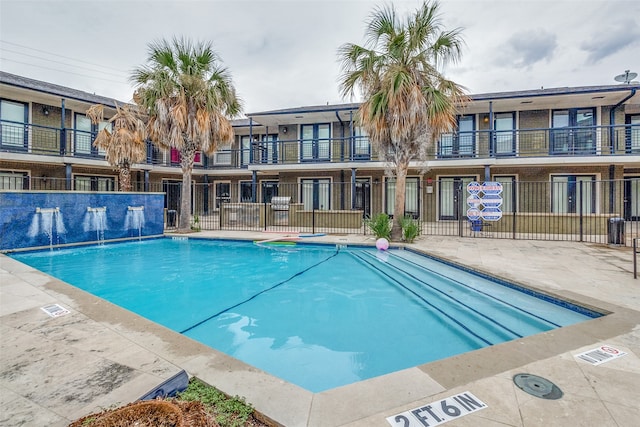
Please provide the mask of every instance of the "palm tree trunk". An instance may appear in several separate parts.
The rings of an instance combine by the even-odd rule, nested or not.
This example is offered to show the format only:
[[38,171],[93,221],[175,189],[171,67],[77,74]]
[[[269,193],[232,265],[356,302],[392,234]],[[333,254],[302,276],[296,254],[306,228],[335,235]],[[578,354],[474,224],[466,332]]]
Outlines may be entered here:
[[119,171],[119,180],[120,186],[119,190],[125,192],[131,191],[132,184],[131,186],[130,164],[125,161],[120,164]]
[[395,195],[394,216],[392,224],[391,237],[392,241],[398,241],[402,240],[402,229],[400,223],[401,219],[403,219],[405,214],[405,197],[406,179],[408,168],[408,162],[401,162],[397,164],[396,171]]
[[181,164],[183,175],[181,194],[181,202],[179,220],[178,231],[184,232],[190,230],[191,216],[191,200],[192,196],[191,191],[191,179],[196,149],[194,144],[190,142],[186,142],[185,145],[180,152],[181,158]]

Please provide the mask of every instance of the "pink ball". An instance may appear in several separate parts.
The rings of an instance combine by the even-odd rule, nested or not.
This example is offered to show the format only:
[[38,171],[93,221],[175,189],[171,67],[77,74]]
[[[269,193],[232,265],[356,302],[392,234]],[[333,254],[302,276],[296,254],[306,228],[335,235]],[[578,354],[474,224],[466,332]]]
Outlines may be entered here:
[[387,239],[383,238],[380,238],[376,240],[376,248],[379,250],[384,251],[388,249],[389,247],[389,243]]

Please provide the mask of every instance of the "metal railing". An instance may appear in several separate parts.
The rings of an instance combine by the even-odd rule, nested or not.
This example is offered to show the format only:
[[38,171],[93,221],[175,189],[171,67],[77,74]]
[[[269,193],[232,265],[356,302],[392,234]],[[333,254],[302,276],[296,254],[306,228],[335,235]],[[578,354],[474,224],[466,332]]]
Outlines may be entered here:
[[[573,241],[630,246],[634,237],[638,237],[640,229],[640,180],[613,180],[612,181],[522,182],[503,183],[504,192],[501,196],[500,219],[496,221],[483,220],[472,223],[467,217],[467,192],[462,182],[435,182],[430,185],[419,183],[407,192],[406,211],[420,223],[421,234],[478,238]],[[372,234],[364,220],[384,211],[392,217],[393,208],[385,193],[390,189],[382,183],[334,183],[313,181],[296,184],[195,184],[193,188],[192,214],[198,217],[198,227],[202,229],[269,231],[311,233]],[[289,212],[284,216],[273,211],[270,201],[275,196],[290,197]],[[173,195],[173,200],[168,200],[168,208],[179,211],[180,184],[171,184],[174,188],[163,190]]]
[[[508,131],[483,130],[471,132],[444,134],[437,143],[431,158],[437,160],[497,158],[502,157],[609,156],[640,154],[640,125],[615,125],[590,127],[523,129]],[[339,137],[335,138],[307,140],[298,139],[252,142],[249,147],[240,149],[223,149],[210,156],[197,153],[195,168],[212,169],[235,169],[246,168],[250,165],[269,165],[352,162],[376,162],[385,160],[384,154],[377,151],[365,137]],[[74,156],[104,160],[104,155],[93,146],[94,132],[18,123],[2,120],[0,124],[0,151],[59,156]],[[161,150],[148,142],[146,164],[174,167],[181,166],[178,152]]]
[[[640,178],[599,181],[582,177],[567,178],[562,180],[539,182],[502,182],[499,218],[470,221],[466,213],[471,206],[465,183],[455,180],[428,182],[413,181],[407,188],[405,211],[419,222],[421,234],[481,238],[570,241],[629,246],[640,236]],[[262,182],[193,184],[191,209],[192,227],[204,230],[229,230],[291,233],[372,234],[365,220],[379,213],[394,214],[390,183],[366,182],[332,182],[328,179],[310,179],[295,183]],[[116,191],[115,187],[104,181],[83,179],[68,181],[62,178],[4,177],[0,178],[0,188],[7,190],[86,191]],[[166,227],[175,227],[181,212],[181,182],[133,182],[133,191],[165,192]],[[288,197],[289,203],[286,212],[274,209],[271,203],[272,197]]]

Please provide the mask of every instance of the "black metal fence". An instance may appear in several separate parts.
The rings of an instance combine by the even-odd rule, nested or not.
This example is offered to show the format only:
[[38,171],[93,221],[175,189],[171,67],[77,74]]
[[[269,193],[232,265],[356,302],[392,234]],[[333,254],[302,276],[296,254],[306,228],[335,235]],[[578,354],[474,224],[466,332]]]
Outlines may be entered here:
[[[405,211],[419,222],[422,234],[465,237],[540,240],[557,240],[625,245],[630,246],[633,238],[640,234],[640,178],[609,181],[598,181],[590,177],[560,176],[549,182],[521,182],[505,180],[501,182],[502,190],[499,195],[482,197],[469,194],[465,180],[439,181],[428,184],[417,180],[407,183]],[[315,179],[292,184],[272,182],[237,184],[226,183],[198,184],[193,185],[192,216],[192,227],[204,230],[245,230],[294,233],[359,234],[372,234],[366,220],[380,213],[393,214],[394,186],[392,182],[380,183],[358,182],[336,183]],[[162,189],[168,194],[167,203],[171,226],[179,214],[180,184],[168,184]]]
[[[640,177],[617,180],[597,180],[592,176],[561,176],[543,182],[521,182],[505,177],[499,179],[502,189],[498,195],[468,192],[469,179],[449,179],[427,182],[416,179],[408,181],[405,196],[405,212],[419,222],[422,235],[461,236],[459,237],[570,241],[631,246],[634,238],[640,237]],[[393,181],[373,182],[366,180],[336,183],[326,179],[302,179],[296,183],[281,183],[276,181],[248,182],[216,182],[208,184],[192,184],[191,227],[202,230],[230,230],[320,234],[372,234],[366,220],[380,213],[393,214],[395,185]],[[63,179],[19,177],[4,177],[1,188],[14,190],[115,191],[114,187],[102,182],[69,182]],[[133,182],[134,191],[165,192],[165,222],[168,229],[177,228],[180,213],[181,182],[146,183]]]

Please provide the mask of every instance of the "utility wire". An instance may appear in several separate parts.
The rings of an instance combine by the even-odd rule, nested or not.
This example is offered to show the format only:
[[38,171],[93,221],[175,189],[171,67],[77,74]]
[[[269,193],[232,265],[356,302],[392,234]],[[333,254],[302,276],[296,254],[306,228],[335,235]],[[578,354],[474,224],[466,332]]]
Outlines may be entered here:
[[117,74],[104,71],[76,65],[73,65],[65,62],[49,59],[34,55],[30,55],[25,53],[4,48],[0,47],[0,50],[7,52],[15,53],[21,55],[41,60],[69,66],[75,68],[80,68],[91,71],[111,75],[117,77],[127,78],[125,73]]
[[70,74],[89,78],[112,82],[117,83],[128,86],[127,82],[121,81],[108,79],[84,74],[71,72],[66,70],[62,70],[33,64],[28,63],[6,58],[0,56],[0,60],[13,62],[21,64],[38,68]]
[[127,72],[122,70],[111,67],[106,66],[70,57],[57,54],[23,45],[3,40],[0,40],[0,43],[7,44],[39,52],[55,56],[59,58],[63,58],[99,67],[109,69],[116,71],[120,73],[127,74]]

